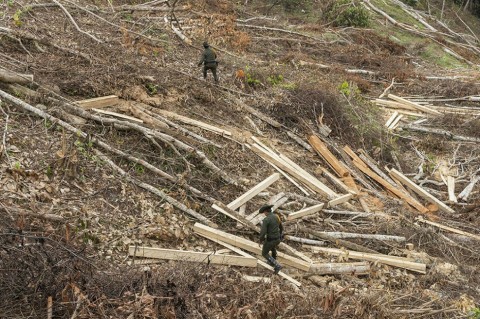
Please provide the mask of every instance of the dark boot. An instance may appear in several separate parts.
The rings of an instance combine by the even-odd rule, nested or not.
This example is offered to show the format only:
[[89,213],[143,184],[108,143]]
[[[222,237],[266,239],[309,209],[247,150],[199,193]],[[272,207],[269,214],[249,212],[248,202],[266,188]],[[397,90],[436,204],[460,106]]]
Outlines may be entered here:
[[279,274],[278,273],[282,268],[282,267],[273,257],[269,256],[268,256],[267,260],[268,264],[272,266],[274,269],[275,274]]

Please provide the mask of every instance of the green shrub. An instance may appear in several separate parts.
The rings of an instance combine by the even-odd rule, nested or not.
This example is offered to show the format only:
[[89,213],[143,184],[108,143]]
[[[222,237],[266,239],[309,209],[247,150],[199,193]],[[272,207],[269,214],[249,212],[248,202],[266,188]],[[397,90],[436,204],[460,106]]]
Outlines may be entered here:
[[327,9],[327,13],[326,18],[330,21],[336,26],[351,27],[365,27],[369,26],[370,22],[370,16],[368,12],[364,6],[358,1],[354,0],[337,0]]
[[409,6],[415,7],[417,5],[418,1],[419,0],[400,0],[406,4],[411,5]]

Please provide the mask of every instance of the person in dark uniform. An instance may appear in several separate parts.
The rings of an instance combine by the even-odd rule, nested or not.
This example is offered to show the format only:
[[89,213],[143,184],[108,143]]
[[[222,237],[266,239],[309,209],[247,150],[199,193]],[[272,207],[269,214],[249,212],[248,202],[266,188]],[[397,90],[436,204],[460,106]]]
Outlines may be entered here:
[[203,45],[205,49],[202,55],[201,59],[198,64],[200,67],[203,63],[203,75],[204,79],[206,79],[208,70],[212,70],[211,71],[214,77],[216,83],[218,83],[217,68],[218,63],[216,60],[217,56],[215,52],[209,45],[207,42],[204,42]]
[[[265,218],[263,220],[260,235],[260,243],[263,244],[262,249],[262,255],[273,268],[276,274],[283,268],[276,260],[277,254],[276,247],[280,244],[283,233],[283,226],[280,217],[272,212],[272,205],[265,205],[260,208],[259,212],[265,214]],[[270,250],[273,253],[270,256]]]

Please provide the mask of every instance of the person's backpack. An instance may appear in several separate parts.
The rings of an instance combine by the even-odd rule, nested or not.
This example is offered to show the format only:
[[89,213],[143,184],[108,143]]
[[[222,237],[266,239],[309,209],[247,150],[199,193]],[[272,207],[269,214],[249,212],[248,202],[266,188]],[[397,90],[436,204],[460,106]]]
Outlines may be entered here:
[[283,230],[282,218],[280,214],[276,213],[275,214],[279,223],[280,236],[280,240],[283,241],[284,237]]

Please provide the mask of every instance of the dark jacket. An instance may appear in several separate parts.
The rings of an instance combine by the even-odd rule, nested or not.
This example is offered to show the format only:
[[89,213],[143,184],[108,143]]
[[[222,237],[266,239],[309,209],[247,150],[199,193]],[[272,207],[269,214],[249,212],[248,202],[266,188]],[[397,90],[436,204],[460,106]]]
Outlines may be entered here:
[[214,50],[209,47],[206,47],[202,55],[201,59],[198,64],[199,66],[203,64],[208,67],[214,67],[217,65],[217,61],[216,60],[217,56]]
[[283,226],[281,223],[280,219],[277,215],[272,212],[270,212],[263,220],[260,235],[260,240],[263,241],[265,240],[265,236],[267,241],[272,240],[280,239],[281,231],[282,230],[283,232]]

